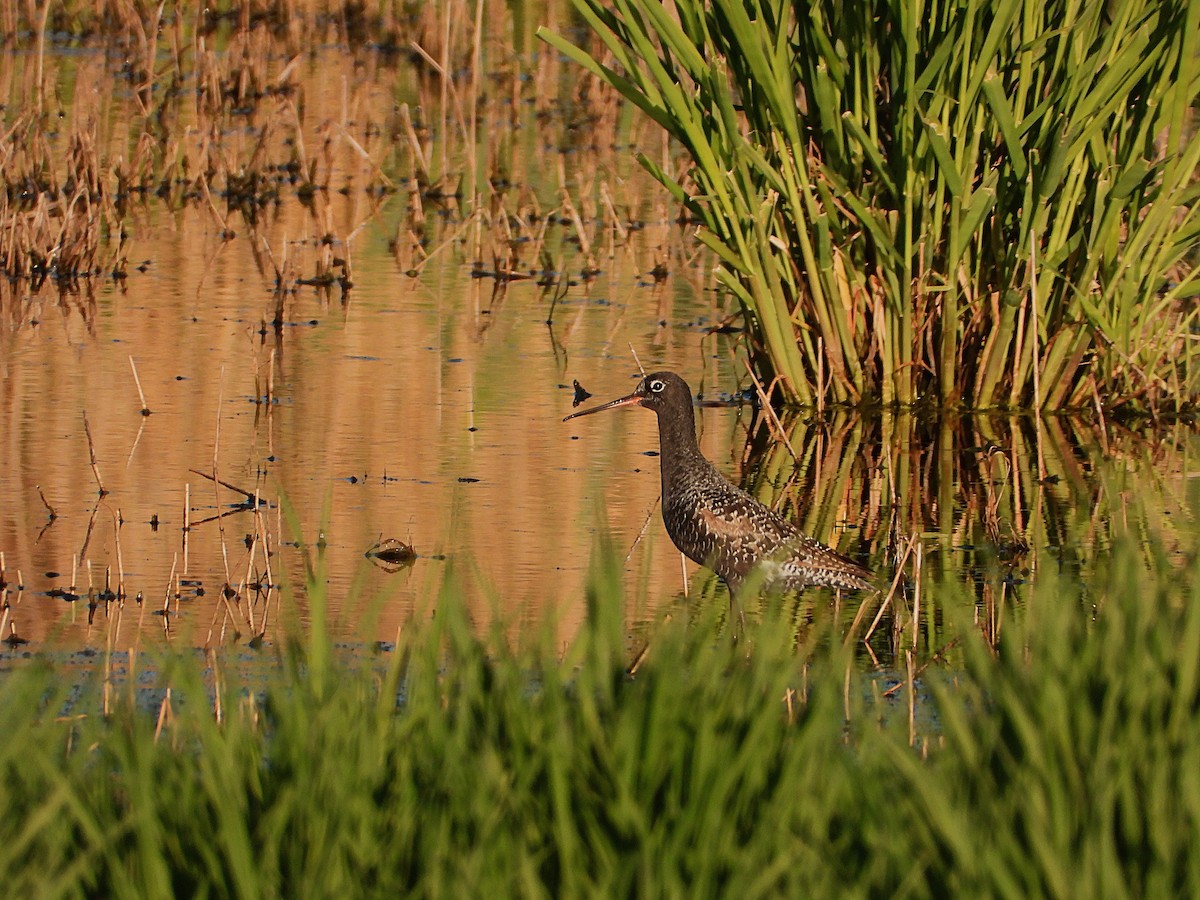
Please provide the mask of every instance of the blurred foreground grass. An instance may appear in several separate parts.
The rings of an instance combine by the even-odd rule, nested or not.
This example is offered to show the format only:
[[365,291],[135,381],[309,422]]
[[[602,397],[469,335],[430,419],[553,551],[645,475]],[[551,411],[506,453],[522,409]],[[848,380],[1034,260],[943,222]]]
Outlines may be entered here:
[[480,635],[448,588],[431,623],[411,627],[394,652],[342,658],[319,629],[283,651],[267,680],[251,680],[232,660],[164,657],[153,664],[171,699],[156,716],[118,684],[108,717],[100,716],[101,673],[80,687],[78,674],[40,663],[11,669],[0,680],[0,878],[9,896],[673,896],[1200,896],[1200,569],[1184,573],[1121,548],[1107,573],[1082,587],[1057,579],[1045,568],[1004,621],[997,647],[987,646],[972,623],[974,604],[958,587],[934,586],[960,640],[908,690],[895,673],[864,671],[821,624],[797,627],[787,604],[765,608],[740,645],[720,631],[723,609],[678,614],[653,630],[649,652],[631,678],[615,559],[597,552],[587,625],[571,648],[555,647],[550,624],[516,650],[501,632]]

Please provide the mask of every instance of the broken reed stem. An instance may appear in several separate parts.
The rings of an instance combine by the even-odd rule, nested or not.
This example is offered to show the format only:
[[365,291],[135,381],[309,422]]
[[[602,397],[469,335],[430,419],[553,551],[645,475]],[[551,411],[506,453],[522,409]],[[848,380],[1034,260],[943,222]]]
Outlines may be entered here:
[[251,540],[251,545],[249,549],[245,576],[239,588],[238,594],[243,596],[248,625],[252,634],[256,634],[253,610],[253,603],[249,595],[249,589],[253,576],[253,566],[259,541],[259,536],[256,530]]
[[55,520],[57,517],[57,513],[53,506],[48,501],[44,493],[39,485],[35,485],[35,487],[43,504],[46,508],[48,512],[48,516],[51,521]]
[[118,571],[118,581],[117,598],[122,601],[125,599],[125,589],[123,571],[123,559],[120,538],[120,534],[122,523],[122,519],[119,509],[113,514],[114,522],[114,537]]
[[134,358],[130,354],[129,361],[141,405],[140,413],[144,416],[150,415],[151,411],[148,407],[135,364]]
[[269,614],[271,593],[274,589],[274,582],[270,559],[269,532],[265,524],[265,518],[261,515],[258,492],[256,490],[255,503],[255,515],[257,532],[261,535],[267,588],[260,634],[265,635]]
[[168,616],[172,585],[176,578],[177,565],[178,561],[178,554],[173,554],[173,560],[172,567],[168,577],[166,588],[164,595],[164,602],[162,610],[164,617]]
[[98,485],[100,497],[106,496],[108,492],[104,487],[102,479],[98,468],[97,459],[92,436],[86,410],[84,410],[82,415],[85,432],[87,438],[91,468]]

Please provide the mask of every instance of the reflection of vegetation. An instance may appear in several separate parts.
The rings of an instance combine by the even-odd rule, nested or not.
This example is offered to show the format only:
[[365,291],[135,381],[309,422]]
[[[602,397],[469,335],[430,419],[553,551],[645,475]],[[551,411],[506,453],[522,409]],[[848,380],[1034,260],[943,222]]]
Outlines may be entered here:
[[404,895],[890,896],[1102,895],[1115,883],[1140,896],[1195,896],[1200,890],[1199,682],[1200,598],[1169,566],[1144,567],[1119,551],[1108,570],[1081,589],[1048,576],[1032,588],[1021,610],[1005,609],[1000,639],[987,643],[971,623],[971,604],[950,588],[928,585],[961,641],[928,663],[910,660],[900,671],[858,671],[827,620],[795,631],[784,609],[769,607],[750,636],[753,652],[715,632],[712,611],[658,625],[634,677],[622,639],[618,565],[610,556],[597,565],[589,621],[564,657],[551,628],[525,649],[511,650],[501,630],[480,638],[449,589],[431,621],[405,629],[397,649],[369,662],[338,659],[323,636],[284,652],[284,665],[260,678],[243,659],[167,660],[151,693],[145,677],[114,685],[109,717],[99,716],[99,698],[46,668],[7,672],[2,703],[0,869],[10,895],[219,896]]
[[[1188,494],[1197,446],[1190,429],[1168,434],[1150,426],[1144,431],[1073,417],[981,416],[886,416],[876,418],[842,415],[826,419],[786,418],[780,427],[771,417],[756,419],[747,438],[742,469],[753,474],[746,489],[796,521],[804,531],[886,574],[902,569],[895,596],[866,598],[872,621],[881,603],[879,626],[869,652],[890,665],[914,642],[898,640],[907,631],[927,633],[920,646],[930,652],[944,639],[937,607],[914,600],[914,587],[930,577],[973,583],[981,622],[993,622],[997,607],[1020,595],[1020,586],[1048,569],[1074,579],[1095,573],[1123,534],[1145,547],[1165,550],[1178,563],[1196,541],[1196,503]],[[714,598],[717,586],[706,583],[700,603]],[[827,602],[822,595],[805,607]],[[901,563],[911,541],[914,551]],[[858,610],[844,613],[848,622]]]
[[1200,373],[1191,363],[1196,317],[1194,252],[1200,242],[1194,109],[1200,89],[1196,5],[1147,0],[1062,5],[1020,0],[975,4],[798,4],[774,0],[663,4],[655,0],[576,1],[604,48],[589,54],[546,29],[546,39],[632,100],[687,148],[693,163],[685,179],[645,158],[644,163],[703,224],[702,239],[721,257],[723,281],[747,312],[757,363],[788,401],[875,399],[907,405],[935,395],[946,405],[1078,407],[1102,396],[1107,406],[1191,403],[1200,391]]

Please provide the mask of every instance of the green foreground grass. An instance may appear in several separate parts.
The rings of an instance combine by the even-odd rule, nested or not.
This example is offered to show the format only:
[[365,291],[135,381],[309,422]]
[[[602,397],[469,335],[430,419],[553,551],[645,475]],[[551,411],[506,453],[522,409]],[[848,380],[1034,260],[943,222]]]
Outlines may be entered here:
[[648,657],[631,678],[614,561],[597,563],[586,627],[570,648],[555,647],[549,626],[516,650],[499,633],[480,636],[448,589],[431,624],[412,628],[395,652],[342,660],[320,628],[284,652],[266,681],[249,681],[232,660],[206,670],[194,656],[155,662],[173,698],[166,722],[119,690],[109,717],[98,715],[100,687],[42,665],[17,667],[0,681],[0,880],[9,896],[575,896],[579,895],[1200,896],[1200,568],[1186,573],[1120,554],[1107,576],[1081,588],[1044,570],[1005,620],[998,648],[986,646],[971,623],[973,602],[943,588],[942,614],[961,609],[960,642],[919,682],[916,745],[910,746],[907,693],[881,696],[893,679],[857,668],[837,637],[812,624],[797,633],[788,606],[766,608],[735,647],[720,630],[721,609],[676,615],[653,630]]

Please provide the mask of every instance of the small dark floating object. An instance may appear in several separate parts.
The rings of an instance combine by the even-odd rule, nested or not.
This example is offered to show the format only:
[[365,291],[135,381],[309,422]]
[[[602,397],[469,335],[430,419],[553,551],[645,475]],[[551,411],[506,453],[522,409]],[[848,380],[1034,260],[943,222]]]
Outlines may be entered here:
[[461,476],[456,480],[460,483],[477,483],[481,480],[476,477],[466,476]]
[[418,556],[412,546],[394,538],[386,538],[379,541],[368,550],[364,555],[381,568],[390,573],[412,565]]
[[583,388],[578,380],[573,380],[572,384],[574,392],[574,396],[572,404],[572,408],[577,407],[588,399],[593,396],[590,392]]

